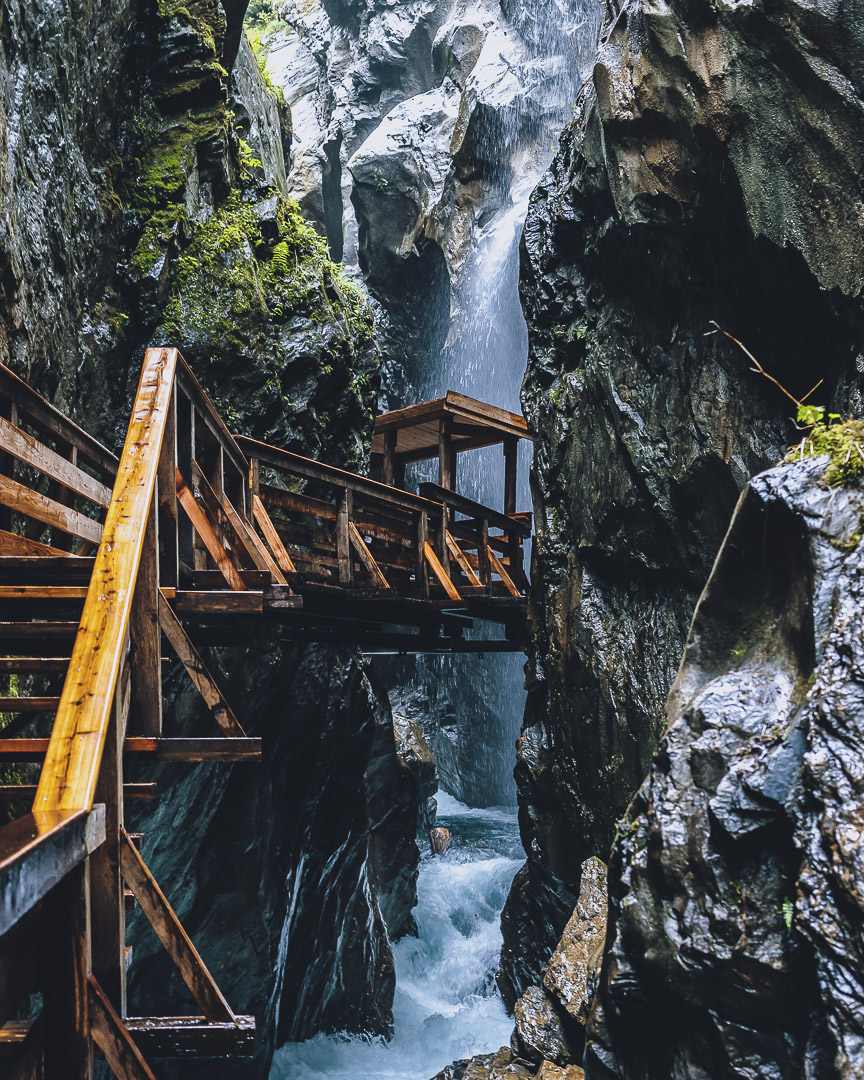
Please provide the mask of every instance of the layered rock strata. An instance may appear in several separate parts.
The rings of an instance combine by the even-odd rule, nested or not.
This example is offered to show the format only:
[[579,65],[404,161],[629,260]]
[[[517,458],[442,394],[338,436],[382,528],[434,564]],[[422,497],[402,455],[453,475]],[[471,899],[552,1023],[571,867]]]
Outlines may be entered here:
[[859,632],[864,583],[861,531],[864,495],[860,488],[828,490],[820,481],[825,458],[764,472],[747,487],[697,611],[683,662],[668,704],[669,727],[642,787],[620,829],[610,874],[611,923],[600,997],[591,1022],[588,1076],[690,1079],[757,1076],[770,1080],[807,1076],[836,1080],[858,1076],[864,1067],[862,893],[861,821],[864,659]]
[[864,157],[861,65],[864,31],[861,14],[839,6],[797,2],[700,5],[629,0],[608,16],[593,72],[549,173],[535,192],[523,239],[521,291],[530,333],[530,360],[522,398],[535,441],[536,554],[532,598],[533,641],[527,711],[517,770],[528,863],[509,904],[505,968],[516,995],[539,978],[539,967],[563,929],[560,888],[576,893],[583,859],[608,853],[616,824],[645,775],[663,728],[663,709],[695,606],[740,491],[750,476],[774,462],[794,436],[793,405],[724,336],[705,337],[714,319],[745,342],[765,367],[799,398],[824,379],[813,400],[842,412],[859,408],[864,275],[857,253],[864,203],[858,181]]

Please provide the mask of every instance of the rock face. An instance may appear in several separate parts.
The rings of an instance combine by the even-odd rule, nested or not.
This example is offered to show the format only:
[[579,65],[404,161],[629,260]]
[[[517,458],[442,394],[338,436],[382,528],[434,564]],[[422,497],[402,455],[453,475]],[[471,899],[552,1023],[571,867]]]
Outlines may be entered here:
[[[517,770],[529,878],[576,890],[582,862],[593,853],[606,859],[616,824],[645,775],[662,729],[663,708],[696,604],[741,488],[752,475],[776,461],[794,436],[790,402],[724,337],[704,337],[713,319],[738,336],[798,398],[824,377],[814,399],[841,412],[859,408],[864,275],[850,232],[864,216],[859,176],[864,150],[860,57],[864,48],[864,22],[858,9],[800,2],[696,4],[631,0],[609,14],[593,73],[551,170],[535,193],[523,239],[521,286],[532,350],[522,398],[535,441],[534,485],[536,530],[529,699]],[[526,889],[511,901],[511,925],[551,927],[556,938],[565,925],[539,889]],[[548,940],[510,937],[507,964],[530,968],[530,956],[549,955]],[[537,977],[528,970],[516,978],[516,994]]]
[[487,222],[542,171],[552,137],[578,84],[583,36],[571,32],[579,23],[593,20],[595,7],[578,0],[536,3],[527,19],[519,5],[502,5],[496,0],[414,0],[396,5],[370,0],[361,4],[326,3],[320,6],[291,0],[280,9],[292,28],[275,39],[269,65],[275,82],[284,87],[295,119],[296,152],[289,180],[290,190],[328,238],[332,255],[359,265],[382,309],[379,318],[387,367],[385,390],[396,405],[427,375],[469,303],[464,271]]
[[864,490],[829,490],[818,482],[826,459],[771,470],[756,478],[744,493],[714,571],[699,604],[678,678],[669,700],[669,727],[643,786],[621,828],[610,873],[612,920],[600,999],[592,1024],[588,1076],[624,1078],[800,1077],[852,1078],[864,1068],[862,949],[861,767],[864,652],[859,633],[864,584],[861,526]]
[[[396,755],[390,705],[353,654],[322,647],[280,648],[261,635],[245,650],[221,650],[212,667],[250,734],[263,738],[266,750],[262,766],[239,767],[163,768],[157,771],[161,803],[138,810],[132,827],[144,832],[143,854],[234,1009],[259,1017],[258,1055],[254,1063],[231,1062],[223,1071],[230,1078],[266,1076],[273,1046],[324,1031],[347,1030],[377,1034],[388,1031],[394,980],[390,941],[410,928],[418,854],[414,839],[418,806]],[[133,945],[133,1009],[152,1010],[154,1005],[180,1015],[186,1007],[185,991],[147,925],[136,914],[129,934]],[[212,722],[181,671],[172,679],[171,722],[185,734],[206,734]],[[201,1075],[222,1076],[213,1062],[201,1067]]]

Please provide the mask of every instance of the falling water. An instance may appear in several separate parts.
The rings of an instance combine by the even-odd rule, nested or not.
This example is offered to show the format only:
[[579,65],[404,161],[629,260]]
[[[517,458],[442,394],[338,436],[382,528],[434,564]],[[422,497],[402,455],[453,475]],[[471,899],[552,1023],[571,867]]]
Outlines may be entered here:
[[[480,774],[470,802],[488,809],[472,809],[439,792],[439,821],[451,828],[457,840],[445,856],[423,855],[418,883],[417,938],[405,938],[395,946],[396,980],[393,1038],[390,1042],[324,1035],[277,1051],[270,1080],[427,1080],[452,1060],[494,1050],[508,1042],[512,1026],[494,983],[501,943],[500,914],[514,875],[522,861],[514,805],[513,757],[524,708],[522,656],[516,655],[429,658],[418,661],[413,673],[414,685],[430,695],[449,697]],[[520,411],[519,394],[527,358],[527,331],[518,297],[519,244],[531,193],[551,160],[560,130],[568,119],[594,50],[601,11],[598,0],[501,0],[501,8],[533,54],[520,73],[524,91],[520,100],[488,126],[481,156],[495,165],[491,200],[475,231],[472,254],[451,286],[454,301],[446,344],[435,361],[412,375],[417,402],[455,390],[513,411]],[[503,497],[503,460],[499,448],[459,455],[459,491],[497,509]],[[518,480],[519,509],[529,509],[528,453],[521,447]]]

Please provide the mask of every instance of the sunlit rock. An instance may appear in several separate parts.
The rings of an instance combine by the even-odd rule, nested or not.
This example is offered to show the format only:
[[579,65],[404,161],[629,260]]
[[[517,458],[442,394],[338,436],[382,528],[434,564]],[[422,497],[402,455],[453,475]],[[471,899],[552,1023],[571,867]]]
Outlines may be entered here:
[[537,1063],[547,1059],[566,1065],[574,1059],[553,1001],[540,987],[529,987],[516,1004],[514,1012],[515,1026],[513,1041],[513,1051],[530,1061]]

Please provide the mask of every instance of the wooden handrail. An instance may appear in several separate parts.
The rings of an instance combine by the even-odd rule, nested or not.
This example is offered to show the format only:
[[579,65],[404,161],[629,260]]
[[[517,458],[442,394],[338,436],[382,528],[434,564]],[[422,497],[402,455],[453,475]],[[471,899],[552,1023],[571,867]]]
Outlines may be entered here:
[[452,509],[469,517],[487,520],[490,525],[507,533],[512,533],[524,538],[531,537],[531,527],[523,521],[496,511],[464,496],[433,483],[421,483],[420,489],[428,498],[444,504]]
[[84,608],[34,802],[33,811],[91,810],[130,616],[130,612],[178,361],[178,351],[172,348],[159,348],[146,351],[143,369]]
[[289,472],[296,476],[329,484],[407,511],[425,512],[440,519],[443,509],[440,504],[427,499],[294,453],[273,447],[244,436],[235,436],[236,442],[249,459],[256,458],[266,465]]

